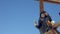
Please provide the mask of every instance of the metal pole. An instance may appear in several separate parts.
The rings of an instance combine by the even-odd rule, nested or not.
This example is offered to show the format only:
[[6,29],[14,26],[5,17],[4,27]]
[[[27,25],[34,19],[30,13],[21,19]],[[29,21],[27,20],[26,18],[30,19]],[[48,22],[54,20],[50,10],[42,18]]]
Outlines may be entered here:
[[40,8],[40,13],[44,11],[44,7],[43,4],[44,0],[39,0]]

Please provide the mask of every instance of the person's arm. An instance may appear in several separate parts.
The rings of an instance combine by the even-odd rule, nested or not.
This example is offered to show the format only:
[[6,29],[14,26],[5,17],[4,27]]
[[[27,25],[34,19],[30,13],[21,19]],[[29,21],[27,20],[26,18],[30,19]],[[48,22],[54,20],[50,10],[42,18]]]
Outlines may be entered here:
[[47,13],[45,13],[46,15],[49,19],[49,21],[53,21],[52,20],[49,14]]
[[39,20],[38,23],[38,25],[36,25],[36,28],[40,29],[42,25],[41,20]]
[[51,17],[49,16],[51,15],[48,15],[49,21],[52,21]]
[[52,24],[49,20],[46,22],[48,26],[52,26]]

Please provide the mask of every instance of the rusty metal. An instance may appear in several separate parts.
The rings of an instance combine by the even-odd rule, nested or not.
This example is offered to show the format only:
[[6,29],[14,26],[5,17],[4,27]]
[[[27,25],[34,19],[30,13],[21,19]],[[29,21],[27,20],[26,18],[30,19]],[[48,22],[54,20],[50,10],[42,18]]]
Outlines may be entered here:
[[[56,4],[60,4],[60,0],[44,0],[44,2],[48,2]],[[37,0],[35,1],[39,1],[41,0]]]
[[46,2],[55,3],[56,4],[60,4],[60,0],[43,0]]
[[40,12],[43,12],[44,10],[44,0],[41,0],[39,1],[40,5]]
[[40,12],[43,12],[44,10],[44,2],[50,2],[51,3],[60,4],[60,0],[36,0],[39,1],[40,7]]

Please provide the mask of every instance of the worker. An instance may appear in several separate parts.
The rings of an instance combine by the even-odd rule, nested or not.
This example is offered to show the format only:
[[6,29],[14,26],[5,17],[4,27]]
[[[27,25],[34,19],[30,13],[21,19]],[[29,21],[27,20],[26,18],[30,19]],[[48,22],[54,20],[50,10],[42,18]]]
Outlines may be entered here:
[[49,14],[45,11],[44,10],[41,14],[40,12],[40,16],[38,22],[38,26],[35,22],[35,27],[39,29],[40,33],[40,34],[44,34],[46,32],[50,29],[52,28],[52,26],[48,26],[46,22],[49,21],[51,22],[52,20]]

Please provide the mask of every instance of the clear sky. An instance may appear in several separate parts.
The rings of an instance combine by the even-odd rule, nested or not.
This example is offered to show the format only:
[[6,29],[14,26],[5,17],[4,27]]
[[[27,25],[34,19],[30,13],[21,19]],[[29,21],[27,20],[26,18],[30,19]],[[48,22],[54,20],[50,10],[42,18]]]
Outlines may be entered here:
[[[39,15],[39,5],[37,1],[31,0],[0,0],[0,34],[39,34],[39,33],[38,29],[35,28],[33,24],[35,22],[33,21],[38,21]],[[57,22],[59,19],[60,21],[60,17],[58,13],[60,12],[60,5],[48,3],[45,2],[44,5],[44,10],[48,12],[54,21]],[[59,28],[58,30],[60,31]]]

